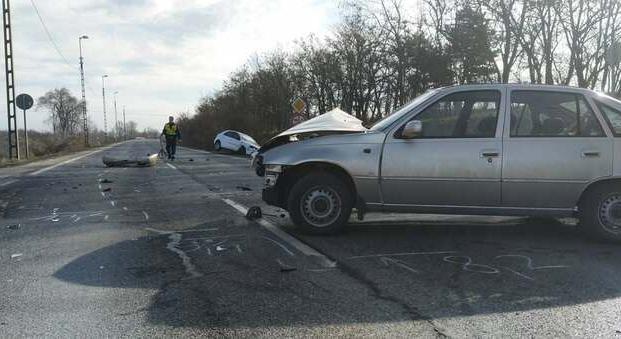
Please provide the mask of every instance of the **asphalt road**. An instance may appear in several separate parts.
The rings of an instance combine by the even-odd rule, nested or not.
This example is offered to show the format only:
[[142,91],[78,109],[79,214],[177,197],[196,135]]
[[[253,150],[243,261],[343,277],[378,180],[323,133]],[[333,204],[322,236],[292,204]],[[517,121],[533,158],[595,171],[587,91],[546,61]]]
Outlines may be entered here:
[[[373,215],[363,222],[353,222],[343,235],[316,238],[297,233],[283,211],[264,206],[260,199],[261,179],[253,175],[246,158],[180,148],[177,161],[148,168],[104,168],[101,156],[133,157],[158,152],[158,141],[135,140],[94,153],[88,152],[16,168],[0,169],[0,337],[37,336],[65,337],[184,336],[255,336],[432,337],[608,337],[621,336],[621,245],[596,243],[583,238],[571,223],[511,218]],[[246,207],[263,206],[264,220],[250,221],[243,216]]]

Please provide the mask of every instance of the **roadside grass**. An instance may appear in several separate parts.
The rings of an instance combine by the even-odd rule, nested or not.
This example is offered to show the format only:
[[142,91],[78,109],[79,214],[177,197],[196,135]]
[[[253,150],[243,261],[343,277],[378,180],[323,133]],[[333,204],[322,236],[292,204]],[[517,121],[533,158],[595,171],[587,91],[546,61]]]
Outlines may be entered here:
[[0,168],[26,164],[32,162],[69,154],[104,145],[99,143],[88,147],[85,146],[83,136],[77,136],[62,138],[51,133],[44,133],[33,131],[28,133],[29,149],[29,159],[25,159],[25,141],[21,130],[19,134],[20,152],[20,160],[8,159],[8,140],[6,131],[0,131]]

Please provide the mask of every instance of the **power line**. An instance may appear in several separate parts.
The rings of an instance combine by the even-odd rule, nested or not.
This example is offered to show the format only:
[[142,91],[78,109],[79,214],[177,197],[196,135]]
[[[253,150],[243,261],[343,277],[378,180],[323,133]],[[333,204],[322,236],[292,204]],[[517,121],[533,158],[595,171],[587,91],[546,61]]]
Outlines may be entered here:
[[30,2],[37,15],[38,18],[48,38],[48,39],[58,54],[63,60],[66,65],[72,68],[76,68],[75,67],[71,65],[67,59],[63,54],[53,38],[39,11],[39,10],[34,1],[35,0],[30,0]]

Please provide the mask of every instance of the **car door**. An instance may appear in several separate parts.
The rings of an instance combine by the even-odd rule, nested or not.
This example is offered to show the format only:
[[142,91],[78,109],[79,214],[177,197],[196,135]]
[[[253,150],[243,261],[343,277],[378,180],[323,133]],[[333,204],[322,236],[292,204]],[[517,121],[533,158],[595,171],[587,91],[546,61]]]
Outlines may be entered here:
[[234,138],[234,132],[232,131],[228,131],[224,133],[224,138],[223,147],[230,150],[236,150],[235,146],[236,142],[236,141]]
[[504,207],[512,207],[573,209],[582,191],[588,183],[597,178],[609,176],[612,170],[612,142],[605,134],[600,121],[594,113],[590,102],[580,91],[565,91],[541,89],[537,90],[511,89],[509,107],[510,117],[507,121],[508,126],[505,130],[503,169],[502,198]]
[[384,147],[381,168],[381,191],[384,204],[388,205],[419,206],[496,206],[500,204],[500,192],[502,135],[497,126],[502,126],[504,97],[501,91],[492,88],[472,91],[458,91],[449,93],[430,105],[410,119],[422,121],[422,134],[412,139],[403,139],[400,134],[406,122],[388,135]]

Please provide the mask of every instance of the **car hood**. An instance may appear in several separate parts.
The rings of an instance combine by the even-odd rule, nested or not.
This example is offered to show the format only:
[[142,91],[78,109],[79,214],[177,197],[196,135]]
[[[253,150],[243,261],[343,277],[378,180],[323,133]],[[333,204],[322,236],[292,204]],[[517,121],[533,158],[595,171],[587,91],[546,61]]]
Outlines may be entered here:
[[284,144],[302,139],[318,137],[328,135],[348,133],[354,133],[367,131],[368,129],[362,125],[362,121],[351,115],[337,108],[311,119],[298,124],[282,132],[271,139],[261,147],[260,152],[268,151],[267,150]]

